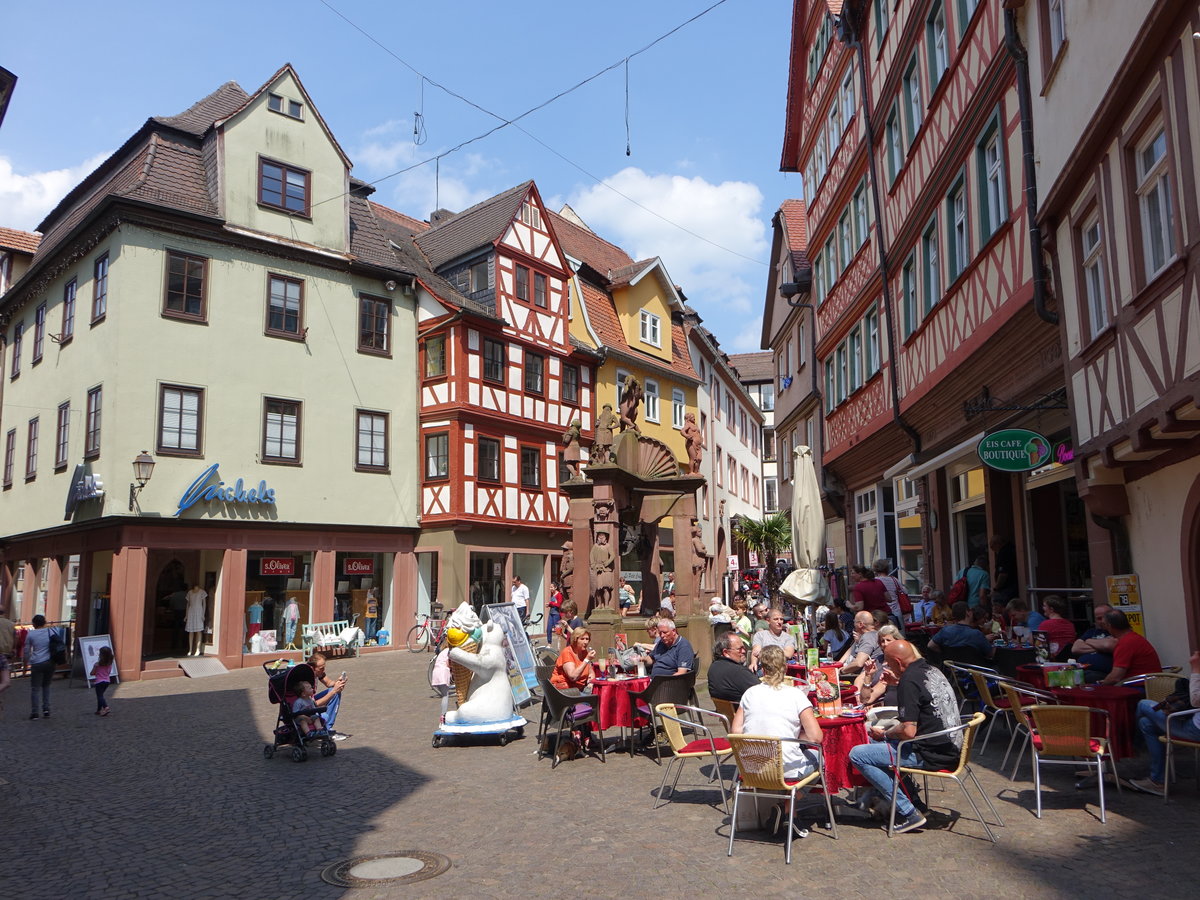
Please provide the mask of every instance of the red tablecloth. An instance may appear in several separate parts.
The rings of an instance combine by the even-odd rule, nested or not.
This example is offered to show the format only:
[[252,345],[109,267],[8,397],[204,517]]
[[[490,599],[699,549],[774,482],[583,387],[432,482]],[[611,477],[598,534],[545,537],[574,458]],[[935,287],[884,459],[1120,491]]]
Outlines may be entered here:
[[[1025,682],[1036,688],[1046,690],[1047,686],[1045,674],[1048,669],[1046,665],[1034,663],[1017,665],[1015,669],[1017,680]],[[1049,665],[1050,669],[1059,669],[1066,668],[1065,664],[1053,663]]]
[[850,762],[849,753],[853,747],[867,743],[869,739],[867,734],[864,717],[817,717],[824,735],[822,747],[825,756],[827,789],[832,793],[845,788],[867,785],[867,781]]
[[[1141,692],[1132,688],[1110,685],[1097,685],[1069,688],[1052,688],[1051,692],[1064,704],[1093,707],[1107,711],[1110,728],[1110,748],[1115,760],[1134,756],[1133,733],[1135,725],[1135,712],[1137,703],[1143,696]],[[1104,736],[1104,719],[1100,716],[1093,716],[1094,736]]]
[[629,692],[644,691],[651,681],[649,676],[622,680],[593,680],[593,692],[600,697],[599,712],[601,730],[613,727],[629,727],[638,723],[631,718]]

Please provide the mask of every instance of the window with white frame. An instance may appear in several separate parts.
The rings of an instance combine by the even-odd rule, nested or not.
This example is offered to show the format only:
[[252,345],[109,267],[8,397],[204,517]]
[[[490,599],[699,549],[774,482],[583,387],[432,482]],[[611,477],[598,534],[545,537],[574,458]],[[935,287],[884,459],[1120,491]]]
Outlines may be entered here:
[[764,382],[759,385],[758,398],[758,402],[759,408],[763,411],[773,411],[775,407],[775,386],[773,382]]
[[948,55],[945,11],[941,2],[936,2],[926,20],[926,36],[931,90],[937,86],[948,67]]
[[864,357],[865,367],[865,378],[869,378],[880,370],[879,318],[878,307],[872,306],[867,312],[864,318],[865,342]]
[[626,380],[630,377],[630,373],[622,370],[618,370],[616,376],[616,395],[613,407],[619,409],[619,405],[624,391]]
[[1164,126],[1160,123],[1151,128],[1146,137],[1135,147],[1137,192],[1143,247],[1145,280],[1148,281],[1164,269],[1175,253],[1172,222],[1173,212],[1167,161],[1167,140]]
[[828,161],[826,143],[826,133],[822,131],[817,138],[815,154],[816,164],[816,177],[818,184],[822,181],[827,173],[828,169]]
[[686,407],[686,397],[684,391],[675,387],[672,391],[672,426],[676,429],[682,429],[685,423]]
[[836,355],[836,392],[838,403],[844,402],[847,398],[848,394],[848,360],[846,344],[844,343],[837,348]]
[[1049,0],[1047,5],[1050,60],[1056,60],[1066,40],[1066,30],[1064,0]]
[[841,267],[843,271],[849,264],[854,254],[853,238],[851,220],[851,212],[848,207],[839,219],[838,233],[841,255]]
[[723,450],[718,446],[715,451],[715,464],[714,471],[718,487],[723,486]]
[[363,470],[386,471],[388,467],[388,413],[358,410],[357,414],[356,441],[356,469]]
[[980,4],[980,0],[957,0],[957,26],[960,40],[965,33],[976,11]]
[[891,8],[891,0],[873,0],[876,30],[877,45],[881,46],[890,24]]
[[855,533],[858,558],[868,564],[879,556],[879,541],[877,492],[874,487],[855,494]]
[[659,386],[656,381],[647,379],[644,385],[644,409],[646,421],[657,423],[660,421],[660,403]]
[[764,462],[773,462],[776,458],[776,440],[775,431],[770,428],[764,428],[762,434],[762,457]]
[[823,257],[827,266],[826,279],[827,289],[832,289],[840,273],[841,269],[838,264],[836,236],[831,234],[826,242]]
[[910,255],[903,266],[901,279],[904,334],[906,337],[912,334],[916,327],[918,321],[917,312],[918,307],[916,265],[914,257]]
[[921,239],[922,253],[923,311],[927,316],[941,299],[941,290],[939,244],[936,220],[929,224]]
[[889,183],[894,182],[902,168],[904,156],[903,138],[898,108],[894,104],[886,120],[885,131],[885,143]]
[[839,97],[842,109],[841,114],[844,128],[848,126],[854,115],[855,107],[854,68],[852,64],[847,70],[842,80]]
[[850,333],[848,340],[849,374],[849,389],[851,393],[857,390],[863,383],[862,373],[863,369],[863,344],[861,327],[856,327]]
[[1003,149],[998,116],[994,118],[977,144],[977,155],[979,178],[981,243],[986,241],[1001,227],[1008,215],[1006,191],[1006,182]]
[[646,310],[641,310],[639,318],[640,326],[640,337],[641,341],[661,348],[661,321],[660,317]]
[[840,107],[835,98],[834,102],[831,104],[827,118],[827,126],[829,135],[830,147],[829,154],[831,161],[839,145],[842,134],[842,126],[840,114]]
[[825,408],[827,414],[832,413],[837,404],[835,392],[834,362],[830,360],[825,363],[824,369],[825,397]]
[[159,420],[157,452],[161,454],[174,455],[199,456],[202,452],[202,430],[204,393],[203,389],[164,384],[160,386]]
[[853,201],[856,241],[858,247],[862,246],[867,240],[869,236],[869,216],[865,179],[854,192]]
[[534,204],[528,201],[522,203],[520,211],[520,219],[524,223],[538,229],[542,228],[539,208]]
[[814,303],[819,306],[824,300],[826,296],[825,267],[822,253],[818,253],[813,261],[813,271],[812,269]]
[[906,137],[906,144],[909,148],[914,141],[923,121],[924,106],[916,55],[910,62],[904,76],[903,83],[903,94],[905,102],[905,118],[907,130]]
[[1109,316],[1104,269],[1103,237],[1098,211],[1093,211],[1084,222],[1080,229],[1084,291],[1086,298],[1091,337],[1095,337],[1109,325]]
[[948,250],[949,254],[948,264],[951,283],[964,271],[968,260],[969,250],[969,231],[966,202],[966,192],[964,179],[961,175],[948,194],[946,203],[949,238]]

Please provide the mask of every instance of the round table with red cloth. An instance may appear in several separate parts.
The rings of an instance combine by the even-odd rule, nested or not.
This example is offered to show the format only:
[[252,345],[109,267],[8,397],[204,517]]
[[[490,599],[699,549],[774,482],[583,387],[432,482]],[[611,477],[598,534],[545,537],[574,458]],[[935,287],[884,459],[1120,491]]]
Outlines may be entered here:
[[[600,726],[601,730],[613,727],[630,727],[637,723],[631,716],[629,693],[644,691],[652,679],[648,676],[619,680],[614,679],[596,680],[592,681],[593,691],[600,699],[599,708]],[[643,724],[647,720],[638,717]]]
[[825,774],[827,790],[832,793],[845,788],[864,786],[868,783],[862,775],[850,762],[849,755],[852,748],[869,742],[864,716],[839,716],[835,717],[817,717],[823,732],[823,748],[826,770]]
[[[1134,756],[1133,736],[1137,703],[1144,695],[1136,689],[1114,685],[1095,685],[1069,688],[1052,688],[1051,692],[1064,704],[1098,708],[1108,712],[1110,750],[1115,760]],[[1104,736],[1104,717],[1093,715],[1092,719],[1093,735]]]

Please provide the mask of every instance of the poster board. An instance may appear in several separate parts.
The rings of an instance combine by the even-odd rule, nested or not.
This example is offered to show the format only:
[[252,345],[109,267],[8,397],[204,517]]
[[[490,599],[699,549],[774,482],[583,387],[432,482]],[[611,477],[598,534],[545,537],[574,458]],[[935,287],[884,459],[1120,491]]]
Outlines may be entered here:
[[487,621],[496,623],[506,634],[505,651],[508,662],[510,683],[512,687],[514,699],[518,706],[531,700],[530,689],[537,685],[536,663],[524,626],[513,602],[485,605]]
[[[79,656],[82,660],[83,666],[83,673],[88,687],[94,686],[91,674],[93,668],[98,661],[99,652],[102,647],[107,647],[112,651],[111,635],[105,634],[77,638],[79,649]],[[114,653],[111,683],[119,682],[118,670],[116,657]]]
[[1135,574],[1107,575],[1106,582],[1109,605],[1125,614],[1131,626],[1136,632],[1144,637],[1145,633],[1140,592],[1139,576]]

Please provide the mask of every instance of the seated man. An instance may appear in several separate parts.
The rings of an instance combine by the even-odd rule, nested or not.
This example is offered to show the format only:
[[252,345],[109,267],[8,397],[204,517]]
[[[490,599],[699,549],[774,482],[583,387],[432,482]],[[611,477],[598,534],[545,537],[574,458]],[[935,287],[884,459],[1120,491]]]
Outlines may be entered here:
[[323,653],[317,650],[306,660],[313,669],[316,679],[325,689],[315,694],[313,698],[314,704],[325,720],[326,726],[335,741],[344,741],[348,735],[334,730],[334,724],[340,709],[341,696],[346,684],[346,678],[331,680],[326,671],[327,656]]
[[752,640],[752,649],[748,667],[756,673],[759,669],[759,657],[763,648],[767,646],[779,646],[783,651],[786,659],[790,660],[795,657],[797,648],[794,637],[789,633],[785,631],[785,617],[780,609],[772,609],[768,616],[768,628],[754,633]]
[[649,653],[641,657],[650,667],[650,676],[659,676],[682,675],[692,671],[696,655],[688,640],[678,633],[674,621],[668,618],[660,618],[657,627],[657,641]]
[[769,628],[768,620],[769,612],[769,608],[766,603],[759,601],[752,608],[752,613],[754,618],[753,631],[755,632]]
[[[848,757],[881,796],[891,797],[893,780],[891,770],[896,758],[896,748],[891,742],[909,739],[920,734],[929,734],[958,726],[961,720],[954,691],[944,675],[919,656],[909,641],[900,640],[889,643],[885,651],[888,667],[898,675],[898,722],[886,729],[873,725],[869,732],[876,742],[855,746]],[[935,769],[956,769],[962,747],[963,731],[908,746],[899,761],[902,766]],[[910,790],[901,790],[897,796],[895,834],[921,828],[927,820],[909,798]]]
[[942,654],[946,648],[970,648],[979,652],[984,659],[990,659],[994,656],[995,648],[977,627],[967,624],[971,614],[970,608],[966,602],[960,601],[952,605],[953,623],[942,628],[929,642],[930,651]]
[[841,674],[846,675],[856,674],[864,668],[868,659],[875,659],[877,666],[882,665],[883,655],[879,643],[875,619],[869,611],[860,611],[854,615],[854,639],[841,658],[842,665]]
[[1098,683],[1103,684],[1115,684],[1125,679],[1162,671],[1162,666],[1157,652],[1148,640],[1133,630],[1125,614],[1118,610],[1110,610],[1104,618],[1108,631],[1116,640],[1113,655],[1113,665],[1111,671]]
[[1071,655],[1087,667],[1084,672],[1084,678],[1088,683],[1098,682],[1108,675],[1113,666],[1113,654],[1117,641],[1108,632],[1103,618],[1113,607],[1102,603],[1094,607],[1094,627],[1084,632],[1072,645]]
[[708,670],[707,676],[709,693],[711,697],[739,704],[742,694],[749,688],[761,682],[745,665],[747,650],[744,643],[736,632],[727,632],[719,637],[713,647],[713,661]]
[[[1168,710],[1158,708],[1158,704],[1150,700],[1141,700],[1138,705],[1137,716],[1137,726],[1144,736],[1150,759],[1149,777],[1144,779],[1131,779],[1129,783],[1138,790],[1160,796],[1164,794],[1165,764],[1166,745],[1158,739],[1166,733],[1166,718]],[[1200,651],[1194,651],[1190,656],[1189,699],[1195,713],[1191,716],[1181,716],[1171,722],[1171,736],[1191,741],[1200,741]]]

